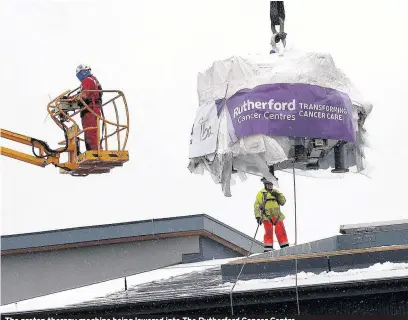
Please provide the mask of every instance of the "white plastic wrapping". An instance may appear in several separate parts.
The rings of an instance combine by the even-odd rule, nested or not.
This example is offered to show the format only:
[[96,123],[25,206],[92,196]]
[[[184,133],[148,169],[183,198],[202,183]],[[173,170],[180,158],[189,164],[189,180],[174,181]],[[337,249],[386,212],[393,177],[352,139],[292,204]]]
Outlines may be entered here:
[[[269,171],[269,166],[274,165],[275,170],[292,171],[293,147],[295,143],[294,138],[283,136],[271,136],[260,134],[251,135],[241,138],[236,137],[232,126],[230,113],[223,106],[224,102],[238,91],[245,88],[253,88],[259,85],[280,83],[297,84],[308,84],[337,90],[348,95],[352,103],[352,119],[356,134],[356,143],[346,143],[346,153],[345,157],[347,166],[351,172],[363,172],[367,165],[365,161],[363,148],[367,145],[363,127],[365,120],[372,110],[372,104],[364,99],[344,73],[336,67],[331,56],[325,53],[308,53],[288,51],[281,55],[276,54],[241,57],[232,57],[228,59],[214,62],[211,68],[198,74],[198,88],[199,106],[193,128],[190,146],[190,159],[189,168],[192,173],[202,174],[205,170],[210,173],[215,183],[220,183],[225,196],[231,196],[230,187],[232,176],[237,173],[241,180],[245,180],[245,173],[260,176],[265,176],[277,184],[277,180]],[[308,170],[300,164],[296,164],[296,173],[314,177],[336,178],[342,175],[332,173],[329,169],[334,167],[333,148],[325,157],[319,160],[319,170]],[[329,141],[329,145],[333,146],[339,141]],[[213,133],[210,138],[209,131]],[[207,114],[207,119],[202,115]]]

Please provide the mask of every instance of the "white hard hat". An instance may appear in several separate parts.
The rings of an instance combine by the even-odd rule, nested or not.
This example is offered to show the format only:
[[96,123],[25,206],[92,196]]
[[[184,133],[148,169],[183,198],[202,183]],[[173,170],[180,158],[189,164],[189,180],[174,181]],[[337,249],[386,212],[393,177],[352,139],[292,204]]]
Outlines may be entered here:
[[76,74],[80,73],[78,72],[87,71],[91,71],[91,68],[87,65],[85,64],[81,64],[77,66],[76,70]]

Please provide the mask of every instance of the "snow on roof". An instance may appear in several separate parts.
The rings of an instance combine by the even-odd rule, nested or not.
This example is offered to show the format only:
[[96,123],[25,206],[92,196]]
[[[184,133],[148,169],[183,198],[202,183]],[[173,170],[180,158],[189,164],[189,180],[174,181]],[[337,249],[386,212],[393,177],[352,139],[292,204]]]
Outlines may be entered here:
[[[123,278],[107,281],[83,287],[47,295],[35,298],[24,300],[16,303],[0,306],[0,313],[7,312],[26,311],[65,307],[74,304],[93,299],[124,290],[124,276]],[[151,282],[170,278],[198,271],[203,271],[210,268],[216,267],[239,258],[220,259],[210,260],[194,263],[171,266],[137,274],[126,277],[127,285],[129,287]]]
[[[2,306],[0,308],[0,313],[9,312],[27,311],[66,307],[81,303],[87,302],[113,294],[119,294],[124,291],[124,279],[122,278],[93,285],[36,298],[23,301],[13,304]],[[298,273],[298,286],[302,287],[320,285],[373,280],[395,279],[408,277],[408,263],[398,263],[387,262],[383,263],[379,263],[363,269],[353,269],[343,272],[323,272],[318,274],[307,272],[302,272]],[[188,277],[190,273],[192,277],[197,278],[192,273],[199,272],[203,272],[210,269],[217,269],[223,264],[239,258],[231,258],[227,259],[211,260],[195,263],[172,266],[138,274],[133,276],[127,277],[127,284],[133,291],[137,291],[137,285],[148,283],[161,280],[165,284],[172,284],[172,277]],[[240,280],[234,288],[234,292],[245,291],[252,291],[269,289],[288,288],[295,286],[295,275],[289,275],[289,276],[266,279]],[[221,294],[228,294],[233,286],[233,282],[226,282],[207,289],[209,296],[217,292]],[[184,288],[173,288],[180,291],[179,297],[186,296],[194,296],[194,292],[183,287]],[[120,299],[122,303],[130,303],[125,299]],[[160,282],[151,287],[160,286]],[[155,289],[160,291],[160,287]],[[143,296],[147,293],[144,291]]]
[[[402,278],[408,276],[408,263],[400,263],[387,262],[383,263],[377,263],[369,267],[361,269],[352,269],[342,272],[327,272],[327,271],[317,274],[309,272],[298,272],[298,287],[303,287],[315,285],[319,285],[361,281],[392,278]],[[233,292],[279,288],[289,288],[295,286],[295,274],[286,276],[269,279],[238,280]],[[226,289],[230,290],[234,284],[230,282],[218,286],[218,289],[222,291]]]
[[403,219],[399,220],[395,220],[381,221],[365,223],[352,224],[342,225],[340,227],[340,233],[347,234],[352,233],[356,233],[360,231],[384,231],[391,230],[408,229],[408,219]]

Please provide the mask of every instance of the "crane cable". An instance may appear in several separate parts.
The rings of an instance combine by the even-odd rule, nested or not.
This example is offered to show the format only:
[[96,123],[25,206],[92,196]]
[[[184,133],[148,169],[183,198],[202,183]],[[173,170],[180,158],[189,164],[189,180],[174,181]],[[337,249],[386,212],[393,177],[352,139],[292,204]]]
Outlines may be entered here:
[[[284,47],[286,47],[286,38],[287,34],[284,30],[285,14],[284,1],[270,1],[270,13],[271,29],[272,33],[271,44],[274,51],[276,48],[276,44],[281,41]],[[230,292],[231,315],[233,315],[233,303],[232,294],[241,274],[246,263],[248,257],[251,253],[252,245],[256,241],[256,237],[259,227],[259,223],[258,223],[252,243],[248,253],[245,258],[240,271]],[[297,246],[297,225],[296,186],[295,171],[295,167],[296,157],[293,161],[293,179],[294,201],[295,225],[295,241],[294,245]],[[297,312],[300,316],[300,310],[298,288],[298,262],[296,251],[295,253],[295,273],[296,271],[295,280]],[[280,31],[277,31],[275,25],[280,25]],[[262,219],[262,212],[261,217]]]
[[[241,274],[246,263],[247,259],[251,253],[252,245],[256,240],[256,236],[259,229],[259,224],[258,222],[254,237],[247,255],[246,256],[243,263],[239,273],[230,291],[230,299],[231,315],[234,315],[232,294]],[[294,204],[295,226],[295,241],[294,245],[297,246],[297,209],[296,188],[296,184],[295,163],[295,159],[293,162],[293,169],[292,167],[294,198]],[[295,251],[295,282],[296,298],[297,310],[297,314],[300,315],[300,308],[298,288],[298,257]]]

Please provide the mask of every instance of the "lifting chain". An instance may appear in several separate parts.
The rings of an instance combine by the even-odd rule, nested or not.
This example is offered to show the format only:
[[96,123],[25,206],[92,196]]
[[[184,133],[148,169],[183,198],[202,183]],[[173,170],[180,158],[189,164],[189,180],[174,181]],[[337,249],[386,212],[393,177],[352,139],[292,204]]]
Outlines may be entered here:
[[[284,32],[285,12],[284,5],[284,1],[270,1],[270,13],[271,29],[272,33],[271,42],[272,49],[271,53],[277,52],[277,44],[281,41],[284,47],[286,47],[286,39],[287,33]],[[276,29],[275,25],[279,25],[279,33]]]

